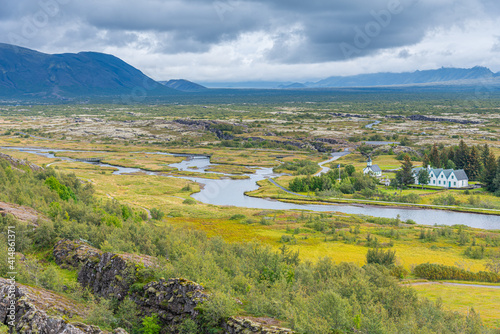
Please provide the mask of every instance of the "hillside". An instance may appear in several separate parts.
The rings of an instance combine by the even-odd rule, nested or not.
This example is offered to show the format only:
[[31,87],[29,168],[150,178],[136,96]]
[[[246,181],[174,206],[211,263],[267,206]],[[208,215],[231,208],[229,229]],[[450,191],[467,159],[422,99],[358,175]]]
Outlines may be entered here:
[[382,73],[366,74],[351,76],[335,76],[324,79],[315,83],[311,83],[305,84],[309,87],[319,88],[334,87],[357,87],[403,85],[408,85],[463,81],[458,83],[466,83],[467,81],[481,79],[491,79],[498,75],[487,68],[477,66],[470,69],[454,68],[442,68],[434,70],[430,70],[398,73]]
[[102,95],[139,94],[136,90],[145,91],[150,95],[167,95],[179,92],[162,85],[145,75],[139,70],[112,55],[93,52],[82,52],[75,54],[47,54],[28,49],[0,43],[0,96],[21,96],[66,98],[75,96]]
[[495,73],[485,67],[477,66],[469,69],[459,68],[444,68],[429,70],[397,73],[389,72],[385,72],[355,75],[351,76],[332,76],[318,81],[301,83],[295,82],[259,81],[225,82],[207,82],[203,84],[210,88],[235,88],[268,89],[293,89],[314,88],[318,89],[329,88],[372,87],[401,86],[421,86],[436,90],[442,89],[443,84],[449,85],[448,89],[454,91],[459,91],[468,86],[500,86],[500,73]]
[[177,80],[161,81],[160,82],[160,83],[170,88],[185,92],[197,92],[207,90],[207,88],[203,86],[187,80],[181,79],[175,79]]

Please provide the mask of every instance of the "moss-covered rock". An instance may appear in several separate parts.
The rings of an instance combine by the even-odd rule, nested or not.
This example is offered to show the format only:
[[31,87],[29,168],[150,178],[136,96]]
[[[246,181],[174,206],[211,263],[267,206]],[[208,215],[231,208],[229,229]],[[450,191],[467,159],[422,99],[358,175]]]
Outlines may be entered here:
[[[41,334],[45,333],[56,334],[104,334],[109,332],[101,331],[97,326],[91,326],[76,322],[71,324],[65,317],[70,317],[82,310],[74,306],[73,311],[64,309],[70,302],[64,297],[45,290],[21,285],[17,284],[14,290],[7,279],[0,278],[0,323],[10,326],[10,295],[14,296],[15,313],[12,318],[14,319],[14,328],[17,333],[30,334]],[[54,311],[54,304],[60,315],[47,315],[48,310]],[[128,334],[122,329],[117,329],[112,333],[117,334]],[[62,305],[65,305],[62,315],[60,310]]]

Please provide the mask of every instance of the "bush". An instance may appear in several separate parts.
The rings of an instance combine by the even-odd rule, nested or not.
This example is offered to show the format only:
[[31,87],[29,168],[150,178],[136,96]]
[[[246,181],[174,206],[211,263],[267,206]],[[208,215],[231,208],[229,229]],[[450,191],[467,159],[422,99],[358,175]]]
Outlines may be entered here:
[[231,215],[230,220],[239,220],[246,219],[246,216],[242,214],[236,214],[232,216]]
[[367,264],[378,264],[386,266],[390,266],[394,264],[396,259],[395,252],[390,250],[385,251],[379,248],[369,249],[366,255]]
[[150,212],[152,219],[157,220],[161,220],[164,216],[164,212],[159,209],[156,208],[152,208],[150,211]]
[[191,198],[188,198],[184,200],[183,203],[184,204],[191,205],[195,205],[197,203],[196,200],[195,200]]
[[141,332],[145,334],[159,334],[161,327],[158,323],[158,316],[155,314],[151,315],[153,316],[146,317],[143,319],[142,324],[143,326]]
[[104,330],[110,330],[116,326],[117,320],[114,316],[113,312],[111,308],[111,302],[104,298],[99,301],[94,301],[90,303],[90,311],[86,319],[87,323],[98,326]]
[[211,298],[199,306],[200,314],[199,318],[203,328],[210,332],[214,332],[214,330],[219,328],[222,321],[227,320],[231,316],[237,314],[237,305],[235,300],[229,295],[216,291],[212,294]]
[[500,282],[500,275],[495,273],[482,271],[475,273],[456,267],[437,264],[424,263],[416,266],[413,271],[416,276],[422,278],[433,280],[463,280],[470,281],[487,282],[496,283]]

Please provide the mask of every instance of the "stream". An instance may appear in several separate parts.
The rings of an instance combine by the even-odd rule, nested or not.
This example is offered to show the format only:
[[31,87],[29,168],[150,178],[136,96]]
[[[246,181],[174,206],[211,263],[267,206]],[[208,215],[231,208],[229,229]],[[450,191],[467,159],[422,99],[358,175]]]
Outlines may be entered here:
[[[255,174],[250,174],[248,179],[239,179],[235,180],[227,178],[219,179],[210,179],[199,177],[193,177],[170,175],[165,176],[179,178],[193,181],[202,185],[201,191],[192,195],[194,199],[207,204],[226,206],[232,206],[261,209],[284,210],[309,210],[319,212],[338,212],[388,218],[395,218],[399,215],[401,220],[412,220],[419,224],[428,225],[445,225],[449,226],[459,224],[482,229],[500,229],[500,215],[487,215],[440,210],[405,207],[391,207],[357,204],[336,204],[320,205],[287,203],[269,199],[249,197],[245,193],[259,188],[256,182],[268,178],[273,178],[280,175],[273,173],[272,168],[257,168]],[[229,175],[222,173],[211,172],[206,169],[217,164],[211,164],[209,156],[173,154],[160,152],[140,152],[147,154],[156,154],[188,157],[180,163],[175,163],[168,165],[183,171]],[[12,150],[35,154],[50,158],[56,158],[66,161],[78,161],[70,158],[55,156],[54,153],[61,152],[82,152],[84,151],[61,150],[42,148],[8,147],[0,147],[1,149]],[[104,167],[111,167],[116,169],[114,175],[137,173],[145,173],[149,175],[164,175],[164,173],[146,171],[138,168],[128,168],[102,163],[91,163]]]

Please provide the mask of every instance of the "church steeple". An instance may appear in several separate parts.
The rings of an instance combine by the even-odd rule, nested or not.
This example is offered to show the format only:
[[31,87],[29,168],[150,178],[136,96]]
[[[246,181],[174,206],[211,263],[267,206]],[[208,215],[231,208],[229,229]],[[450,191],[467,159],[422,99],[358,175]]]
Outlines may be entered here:
[[367,161],[367,167],[371,167],[372,165],[372,160],[370,156]]

